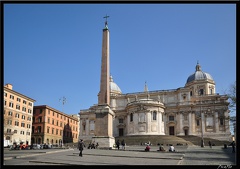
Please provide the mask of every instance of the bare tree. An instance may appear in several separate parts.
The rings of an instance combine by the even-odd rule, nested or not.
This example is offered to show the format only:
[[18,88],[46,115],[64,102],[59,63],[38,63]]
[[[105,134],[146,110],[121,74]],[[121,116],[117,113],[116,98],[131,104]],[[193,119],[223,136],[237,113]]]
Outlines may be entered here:
[[228,94],[230,105],[229,103],[229,108],[231,112],[235,112],[236,110],[236,80],[232,85],[231,83],[229,90],[228,89],[228,93],[227,96]]
[[229,102],[230,102],[229,106],[230,114],[230,122],[233,124],[231,124],[233,128],[233,132],[237,131],[236,130],[236,81],[232,84],[231,84],[229,89],[228,90],[227,95],[229,98]]

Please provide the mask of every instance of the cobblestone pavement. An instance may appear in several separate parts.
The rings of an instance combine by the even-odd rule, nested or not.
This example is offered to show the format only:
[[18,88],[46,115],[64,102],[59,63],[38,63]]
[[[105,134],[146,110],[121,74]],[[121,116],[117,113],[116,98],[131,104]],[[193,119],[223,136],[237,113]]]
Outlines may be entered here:
[[112,149],[114,150],[92,149],[84,149],[83,154],[83,158],[78,156],[80,150],[74,149],[50,149],[44,150],[26,150],[4,151],[4,161],[3,165],[214,165],[218,166],[223,165],[227,165],[232,166],[236,164],[236,154],[231,152],[231,148],[225,149],[219,146],[213,146],[212,148],[206,147],[203,148],[198,146],[176,146],[175,148],[178,152],[158,152],[158,146],[151,146],[150,152],[144,152],[144,146],[127,146],[125,150],[120,150]]

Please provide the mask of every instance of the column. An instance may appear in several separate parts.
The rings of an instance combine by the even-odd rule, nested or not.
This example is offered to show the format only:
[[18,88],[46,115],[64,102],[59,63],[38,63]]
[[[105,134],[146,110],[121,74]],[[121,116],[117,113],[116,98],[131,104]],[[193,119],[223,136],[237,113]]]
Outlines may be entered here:
[[180,115],[179,125],[179,129],[180,133],[178,134],[183,135],[183,128],[182,124],[183,116],[181,111],[180,113],[179,117]]
[[204,124],[205,121],[204,112],[201,112],[201,122],[202,126],[201,129],[203,134],[204,134],[205,128],[205,122]]
[[192,113],[190,111],[189,116],[188,120],[189,118],[188,124],[189,122],[189,129],[188,134],[191,135],[192,135]]
[[192,115],[192,134],[196,132],[195,127],[196,129],[196,123],[195,116],[195,112],[193,112]]
[[218,116],[218,112],[215,112],[214,120],[215,122],[215,132],[218,133],[219,131],[219,123]]

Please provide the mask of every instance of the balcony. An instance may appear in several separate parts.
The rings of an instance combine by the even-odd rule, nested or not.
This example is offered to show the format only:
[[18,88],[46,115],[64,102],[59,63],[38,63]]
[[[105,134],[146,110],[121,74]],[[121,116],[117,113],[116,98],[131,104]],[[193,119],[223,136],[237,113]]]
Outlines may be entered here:
[[168,120],[167,119],[166,124],[168,124],[172,123],[177,124],[177,121],[175,120]]

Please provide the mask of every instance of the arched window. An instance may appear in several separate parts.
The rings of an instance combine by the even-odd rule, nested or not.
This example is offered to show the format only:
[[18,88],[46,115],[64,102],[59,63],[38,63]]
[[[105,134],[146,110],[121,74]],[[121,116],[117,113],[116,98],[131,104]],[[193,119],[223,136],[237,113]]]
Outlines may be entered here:
[[199,95],[203,95],[204,94],[204,90],[202,89],[199,90]]
[[153,111],[152,118],[153,116],[153,120],[157,120],[157,112],[155,111]]

